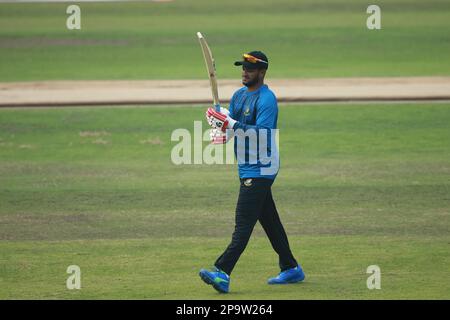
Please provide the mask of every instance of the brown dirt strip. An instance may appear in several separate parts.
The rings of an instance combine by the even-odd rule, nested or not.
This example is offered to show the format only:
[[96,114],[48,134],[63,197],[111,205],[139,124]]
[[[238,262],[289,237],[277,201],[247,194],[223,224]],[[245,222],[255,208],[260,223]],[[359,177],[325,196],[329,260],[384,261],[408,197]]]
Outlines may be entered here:
[[[208,104],[212,101],[208,79],[204,80],[162,80],[112,81],[53,81],[31,82],[0,83],[0,107],[30,106],[134,105],[153,104],[161,105],[178,104]],[[330,102],[357,101],[450,100],[450,77],[400,77],[395,78],[332,78],[310,79],[271,79],[267,81],[268,85],[277,95],[279,102]],[[234,91],[241,86],[240,80],[221,80],[219,84],[219,94],[223,103],[228,103]]]

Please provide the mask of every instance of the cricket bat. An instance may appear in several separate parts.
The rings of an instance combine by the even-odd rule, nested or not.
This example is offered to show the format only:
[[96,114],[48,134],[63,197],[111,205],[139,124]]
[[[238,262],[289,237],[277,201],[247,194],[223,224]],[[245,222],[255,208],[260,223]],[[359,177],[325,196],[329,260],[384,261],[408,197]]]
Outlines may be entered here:
[[218,91],[216,74],[214,58],[213,57],[210,49],[206,41],[206,40],[200,32],[197,32],[197,36],[199,40],[202,50],[207,70],[210,82],[210,86],[211,88],[214,106],[216,110],[220,112],[220,104],[218,96]]

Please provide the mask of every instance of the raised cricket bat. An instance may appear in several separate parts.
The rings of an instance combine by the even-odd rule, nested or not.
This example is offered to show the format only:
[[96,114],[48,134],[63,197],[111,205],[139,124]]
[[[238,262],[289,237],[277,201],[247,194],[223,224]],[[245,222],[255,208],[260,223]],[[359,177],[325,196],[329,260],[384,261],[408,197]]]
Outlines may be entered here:
[[197,36],[199,40],[202,50],[207,70],[210,82],[210,85],[212,93],[214,106],[216,110],[220,112],[220,104],[218,96],[218,91],[216,74],[214,58],[213,57],[210,49],[206,41],[206,40],[200,32],[197,32]]

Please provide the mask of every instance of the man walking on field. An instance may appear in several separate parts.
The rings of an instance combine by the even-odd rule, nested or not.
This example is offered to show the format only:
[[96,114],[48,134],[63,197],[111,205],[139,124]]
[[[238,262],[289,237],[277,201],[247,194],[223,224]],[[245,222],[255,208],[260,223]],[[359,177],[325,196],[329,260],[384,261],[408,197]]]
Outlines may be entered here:
[[277,175],[279,167],[278,151],[275,142],[274,132],[277,127],[278,109],[276,97],[264,82],[264,78],[269,64],[266,55],[259,51],[253,51],[243,55],[243,60],[234,62],[236,66],[242,66],[242,82],[244,86],[235,92],[230,102],[229,110],[221,107],[219,112],[210,107],[206,114],[208,122],[212,126],[211,135],[212,143],[226,143],[234,134],[235,138],[234,150],[238,161],[238,167],[240,182],[240,190],[236,208],[235,227],[231,242],[223,253],[216,260],[212,271],[202,269],[199,274],[202,280],[221,293],[229,293],[230,275],[240,256],[246,247],[256,222],[260,222],[279,258],[279,266],[281,270],[278,276],[269,279],[267,284],[285,284],[303,281],[305,276],[301,267],[292,254],[286,233],[281,222],[272,196],[271,187]]

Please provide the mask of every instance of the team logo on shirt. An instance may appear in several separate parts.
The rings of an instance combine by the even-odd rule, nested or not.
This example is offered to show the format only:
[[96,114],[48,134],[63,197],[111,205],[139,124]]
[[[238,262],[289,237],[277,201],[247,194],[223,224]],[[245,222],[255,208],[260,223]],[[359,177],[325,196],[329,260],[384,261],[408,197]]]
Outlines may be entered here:
[[244,116],[248,116],[250,113],[250,109],[251,108],[247,107],[244,112]]
[[250,187],[252,184],[252,179],[245,179],[244,181],[244,185],[247,187]]

